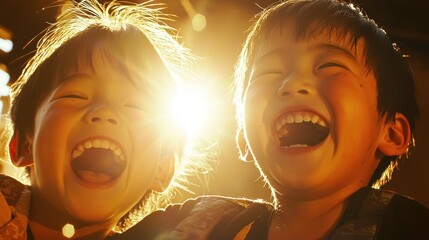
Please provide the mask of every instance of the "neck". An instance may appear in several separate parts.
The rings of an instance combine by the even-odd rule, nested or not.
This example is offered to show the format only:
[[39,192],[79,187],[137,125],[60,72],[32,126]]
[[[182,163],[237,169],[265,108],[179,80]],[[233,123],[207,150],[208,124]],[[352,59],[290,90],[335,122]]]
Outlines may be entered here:
[[111,230],[117,222],[112,220],[103,222],[90,223],[77,220],[59,211],[53,206],[44,201],[35,194],[32,198],[30,206],[29,219],[29,226],[35,239],[69,239],[64,236],[62,229],[67,224],[73,225],[75,232],[72,239],[105,239]]
[[29,224],[31,231],[35,239],[54,239],[65,240],[70,238],[83,240],[102,239],[106,238],[110,231],[93,225],[78,229],[76,229],[72,237],[66,237],[66,234],[63,234],[62,230],[52,229],[39,223],[35,221],[30,219]]
[[314,198],[289,198],[286,196],[277,196],[279,200],[279,209],[273,217],[270,227],[269,239],[278,239],[279,236],[288,236],[285,238],[296,239],[322,239],[331,233],[340,219],[348,203],[348,198],[361,187],[356,188],[344,188],[326,196]]

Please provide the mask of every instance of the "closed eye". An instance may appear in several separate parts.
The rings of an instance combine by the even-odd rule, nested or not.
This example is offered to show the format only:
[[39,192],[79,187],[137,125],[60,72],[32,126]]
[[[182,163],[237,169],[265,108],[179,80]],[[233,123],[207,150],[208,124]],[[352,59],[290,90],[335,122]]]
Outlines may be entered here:
[[128,108],[139,110],[140,110],[144,111],[145,109],[141,106],[134,104],[125,104],[124,106]]
[[283,73],[282,71],[274,70],[270,71],[266,71],[260,72],[259,73],[257,72],[254,74],[253,79],[255,79],[263,76],[270,75],[282,75]]
[[318,70],[331,67],[338,67],[349,70],[347,67],[341,64],[333,62],[326,62],[328,63],[324,63],[318,66],[317,69]]
[[64,94],[66,95],[62,95],[56,98],[57,99],[68,99],[66,98],[73,99],[87,99],[86,97],[81,95],[75,94]]

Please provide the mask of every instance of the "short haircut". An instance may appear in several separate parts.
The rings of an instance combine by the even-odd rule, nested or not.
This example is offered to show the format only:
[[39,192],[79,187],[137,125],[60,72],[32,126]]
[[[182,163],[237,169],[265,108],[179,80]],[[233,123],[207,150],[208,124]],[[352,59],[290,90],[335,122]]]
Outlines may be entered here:
[[[238,132],[243,131],[244,117],[244,94],[249,82],[251,68],[254,63],[256,51],[269,36],[272,30],[291,20],[295,23],[295,36],[297,40],[305,39],[316,36],[321,33],[326,33],[349,41],[350,49],[355,49],[360,38],[364,40],[365,67],[368,72],[373,72],[377,82],[377,109],[380,115],[386,117],[386,121],[395,121],[395,113],[403,113],[408,120],[412,131],[414,133],[415,122],[419,115],[419,111],[415,95],[416,83],[411,68],[397,46],[391,40],[384,30],[368,17],[355,5],[335,0],[291,0],[289,1],[281,1],[260,12],[255,18],[241,52],[235,70],[234,95],[234,101],[236,109],[236,117],[238,125]],[[389,180],[392,172],[397,163],[398,156],[384,156],[370,180],[370,184],[378,187]]]
[[[163,5],[152,3],[135,4],[131,3],[114,1],[103,5],[94,0],[84,0],[79,3],[71,2],[59,16],[56,23],[47,29],[45,34],[38,43],[38,47],[35,54],[26,65],[20,77],[12,87],[12,105],[10,115],[13,128],[9,125],[9,136],[1,138],[11,138],[13,134],[18,135],[20,139],[25,139],[26,135],[33,133],[35,116],[40,104],[59,82],[57,75],[64,75],[67,71],[79,68],[80,64],[91,67],[95,52],[102,54],[103,58],[116,70],[121,72],[134,84],[143,84],[153,96],[160,91],[168,96],[179,88],[186,81],[194,77],[190,70],[195,58],[188,49],[179,44],[175,36],[176,31],[164,23],[171,17],[161,12]],[[198,171],[205,172],[207,167],[203,154],[197,155],[198,159],[192,155],[192,146],[189,142],[184,131],[178,135],[170,136],[169,129],[165,129],[169,141],[163,149],[171,154],[175,159],[175,174],[168,190],[162,193],[149,191],[138,204],[123,217],[116,227],[116,231],[121,232],[133,225],[146,215],[168,204],[176,188],[186,188],[187,177]],[[138,73],[152,67],[159,67],[161,77],[156,79],[138,79]],[[18,141],[18,153],[23,147],[22,141]]]

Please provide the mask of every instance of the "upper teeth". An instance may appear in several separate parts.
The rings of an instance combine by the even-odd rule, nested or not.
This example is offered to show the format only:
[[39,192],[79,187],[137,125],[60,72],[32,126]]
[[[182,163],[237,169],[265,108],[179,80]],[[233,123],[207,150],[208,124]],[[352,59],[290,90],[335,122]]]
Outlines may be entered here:
[[86,140],[86,141],[79,144],[78,144],[72,152],[72,158],[76,158],[82,155],[83,153],[86,149],[97,148],[109,149],[113,151],[116,156],[120,158],[118,159],[124,160],[125,158],[120,147],[113,142],[110,141],[106,139],[92,139],[90,140]]
[[281,116],[276,123],[276,131],[280,131],[284,125],[294,123],[311,122],[315,124],[318,124],[326,128],[327,124],[320,116],[310,112],[295,112],[290,114]]

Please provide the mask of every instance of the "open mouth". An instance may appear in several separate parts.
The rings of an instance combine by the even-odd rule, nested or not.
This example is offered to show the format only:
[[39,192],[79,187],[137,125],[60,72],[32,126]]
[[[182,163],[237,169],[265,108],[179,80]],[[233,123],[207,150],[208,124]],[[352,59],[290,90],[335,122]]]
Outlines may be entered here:
[[286,149],[291,148],[301,148],[314,146],[324,141],[327,137],[330,131],[325,120],[320,116],[314,113],[310,112],[295,112],[282,115],[277,121],[275,126],[278,139],[281,147]]
[[126,163],[123,152],[120,147],[113,142],[105,139],[90,139],[76,146],[72,153],[72,157],[71,166],[73,171],[78,178],[85,182],[96,184],[101,184],[108,183],[118,178],[122,174],[125,169]]

